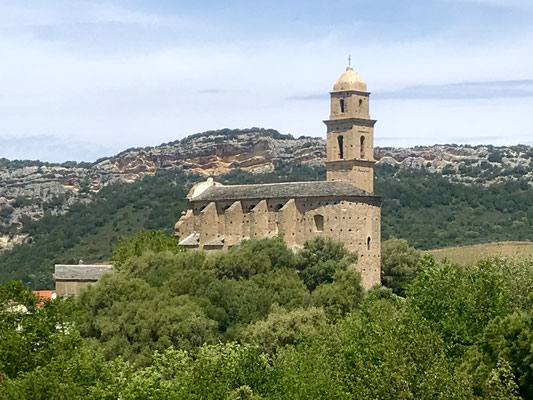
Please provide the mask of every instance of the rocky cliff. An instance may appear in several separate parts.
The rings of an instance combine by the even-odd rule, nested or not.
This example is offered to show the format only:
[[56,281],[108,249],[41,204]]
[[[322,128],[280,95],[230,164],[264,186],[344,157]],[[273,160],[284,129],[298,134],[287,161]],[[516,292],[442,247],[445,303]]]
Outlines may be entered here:
[[[202,133],[177,141],[154,147],[130,149],[112,157],[102,159],[92,164],[68,162],[60,165],[30,161],[16,161],[0,160],[0,248],[7,248],[25,239],[19,232],[25,221],[41,218],[46,212],[54,214],[65,211],[74,203],[80,201],[90,201],[91,195],[107,185],[117,182],[130,183],[141,177],[163,169],[180,167],[205,175],[216,175],[238,168],[253,172],[261,172],[272,168],[278,163],[323,163],[325,159],[325,139],[302,137],[296,139],[289,135],[283,135],[276,131],[252,128],[247,130],[224,130]],[[442,173],[451,179],[466,182],[478,182],[486,184],[523,176],[533,177],[531,161],[533,157],[533,148],[522,146],[508,147],[437,145],[426,147],[402,148],[375,148],[375,158],[378,163],[394,165],[403,168],[424,168],[431,172]]]

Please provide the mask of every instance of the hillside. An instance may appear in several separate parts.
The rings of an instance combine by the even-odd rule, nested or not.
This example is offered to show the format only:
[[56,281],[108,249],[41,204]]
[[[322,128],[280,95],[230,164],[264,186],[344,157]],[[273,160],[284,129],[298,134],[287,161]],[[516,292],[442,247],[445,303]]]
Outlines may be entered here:
[[[242,171],[258,173],[272,170],[278,164],[299,164],[322,165],[325,158],[325,139],[304,137],[296,138],[271,130],[252,128],[244,130],[221,130],[196,134],[181,140],[154,147],[128,149],[115,156],[101,159],[93,163],[74,163],[53,164],[34,161],[11,161],[0,158],[0,249],[10,247],[27,239],[23,226],[48,214],[53,215],[63,213],[78,202],[87,203],[104,187],[117,183],[131,183],[145,176],[152,176],[158,171],[180,168],[203,175],[217,175],[227,173],[238,167]],[[405,170],[422,169],[428,172],[441,174],[452,182],[489,184],[533,178],[533,170],[531,164],[533,149],[526,146],[504,147],[478,146],[436,145],[427,147],[401,148],[375,148],[375,157],[379,164],[395,166]]]
[[[0,282],[18,278],[33,288],[51,287],[53,264],[75,262],[82,258],[85,262],[100,261],[108,257],[122,235],[130,236],[142,229],[159,229],[171,234],[174,224],[186,206],[185,194],[193,183],[205,177],[197,174],[186,173],[181,169],[168,169],[138,180],[131,184],[114,184],[104,188],[88,204],[78,203],[62,215],[48,214],[40,220],[27,223],[21,232],[32,239],[0,255]],[[380,164],[376,169],[376,192],[383,197],[382,218],[382,235],[384,240],[393,237],[405,238],[417,248],[426,249],[498,241],[533,240],[533,189],[525,179],[490,185],[455,183],[440,174],[430,173],[424,170],[406,170]],[[238,169],[216,178],[225,183],[260,183],[325,179],[324,166],[303,164],[280,164],[271,171],[254,174]]]
[[529,257],[533,256],[533,242],[501,242],[489,243],[467,246],[456,246],[440,249],[428,250],[427,252],[435,256],[440,259],[447,259],[454,263],[465,264],[469,264],[488,257]]
[[153,175],[158,171],[180,168],[205,175],[215,175],[228,172],[237,167],[245,171],[258,172],[269,170],[279,163],[322,163],[325,156],[325,144],[322,139],[304,138],[295,139],[289,135],[283,135],[273,130],[253,128],[245,130],[221,130],[193,135],[182,140],[164,144],[154,147],[128,149],[115,156],[101,159],[93,163],[82,163],[68,162],[61,164],[53,164],[34,161],[11,161],[0,158],[0,249],[24,240],[23,226],[31,220],[38,220],[48,213],[53,215],[64,212],[77,202],[87,203],[104,187],[117,183],[131,183],[147,175]]

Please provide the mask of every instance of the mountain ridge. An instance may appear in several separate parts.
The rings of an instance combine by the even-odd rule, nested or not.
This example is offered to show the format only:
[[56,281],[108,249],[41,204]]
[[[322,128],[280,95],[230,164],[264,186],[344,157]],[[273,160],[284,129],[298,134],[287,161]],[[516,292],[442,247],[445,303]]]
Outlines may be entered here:
[[[41,219],[44,215],[63,213],[76,203],[91,201],[93,195],[112,183],[130,183],[161,170],[180,168],[203,175],[217,175],[227,173],[236,169],[254,173],[272,170],[279,164],[303,164],[322,165],[326,158],[325,139],[304,136],[297,138],[271,129],[251,128],[239,130],[226,129],[203,132],[157,146],[127,149],[113,156],[101,158],[93,163],[66,162],[59,164],[36,161],[11,161],[0,158],[0,249],[7,248],[25,239],[20,233],[25,221]],[[408,148],[376,147],[374,156],[378,164],[392,165],[404,169],[424,169],[432,173],[441,173],[449,179],[456,182],[491,184],[521,177],[533,177],[533,148],[528,146],[452,145],[419,146]]]

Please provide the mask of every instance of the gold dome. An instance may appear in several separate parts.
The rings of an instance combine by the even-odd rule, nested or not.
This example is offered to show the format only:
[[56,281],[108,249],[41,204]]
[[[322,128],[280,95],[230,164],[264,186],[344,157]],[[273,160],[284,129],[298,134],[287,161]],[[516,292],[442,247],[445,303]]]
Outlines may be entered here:
[[351,66],[348,66],[345,71],[336,82],[333,87],[333,91],[342,91],[353,90],[365,92],[367,91],[367,86],[363,79],[355,72]]

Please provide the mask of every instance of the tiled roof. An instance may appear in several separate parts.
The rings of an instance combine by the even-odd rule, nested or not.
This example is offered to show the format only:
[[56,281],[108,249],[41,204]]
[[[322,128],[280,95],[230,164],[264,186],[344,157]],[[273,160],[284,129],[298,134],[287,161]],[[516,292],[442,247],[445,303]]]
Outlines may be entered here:
[[52,290],[35,290],[31,292],[39,299],[48,300],[53,299],[53,294],[56,293]]
[[191,201],[241,200],[252,199],[287,198],[327,197],[331,198],[358,197],[376,197],[375,195],[358,188],[348,183],[339,181],[313,181],[311,182],[298,182],[267,184],[245,185],[211,186],[199,195],[193,198]]
[[55,273],[54,275],[56,280],[81,281],[97,281],[101,276],[105,274],[113,271],[112,265],[68,265],[56,264],[55,267]]
[[38,299],[38,301],[36,305],[38,309],[39,308],[42,307],[45,303],[46,301],[50,300],[50,301],[55,299],[56,297],[56,293],[52,290],[33,290],[32,292]]

